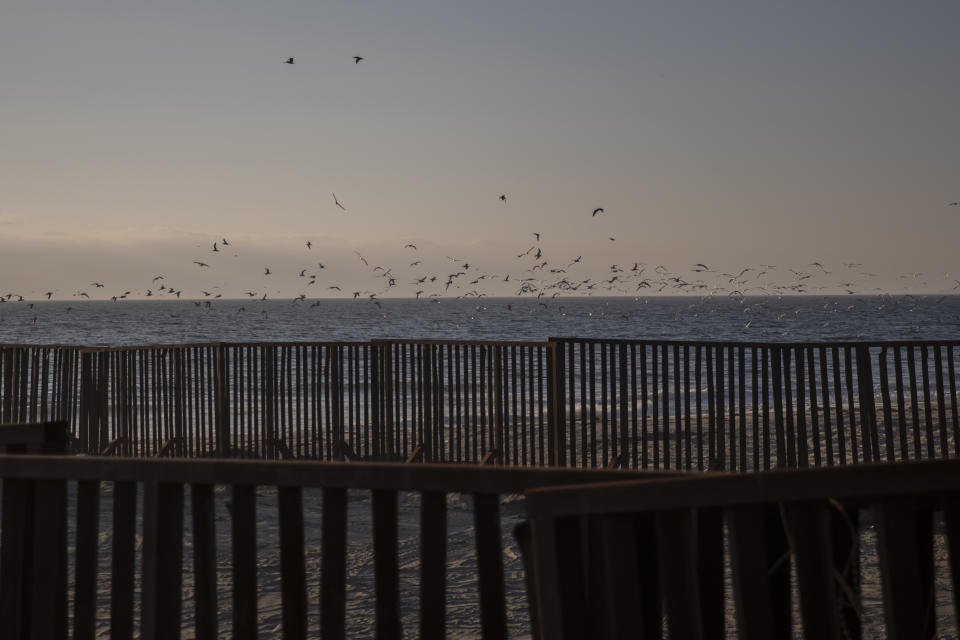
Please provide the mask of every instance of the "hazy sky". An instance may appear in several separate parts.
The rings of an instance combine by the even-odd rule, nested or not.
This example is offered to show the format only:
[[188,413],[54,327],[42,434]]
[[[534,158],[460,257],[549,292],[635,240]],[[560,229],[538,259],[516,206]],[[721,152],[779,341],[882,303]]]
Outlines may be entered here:
[[[516,258],[542,234],[539,246],[552,268],[582,257],[567,275],[571,280],[608,278],[610,265],[639,262],[689,276],[694,262],[732,273],[762,263],[778,266],[769,279],[785,284],[816,260],[834,274],[816,274],[822,287],[855,281],[859,290],[950,291],[960,274],[958,250],[960,178],[960,2],[925,2],[364,2],[130,2],[6,0],[0,22],[0,294],[15,292],[31,298],[49,290],[62,299],[83,290],[102,297],[126,290],[142,293],[160,273],[190,297],[217,286],[228,296],[250,290],[288,296],[385,289],[373,266],[392,268],[399,284],[387,295],[413,295],[415,278],[440,273],[434,292],[462,257],[475,273],[498,274],[488,293],[512,293],[533,261]],[[305,289],[300,269],[319,275],[315,286]],[[232,245],[214,255],[211,243],[226,237]],[[334,191],[348,211],[333,205]]]

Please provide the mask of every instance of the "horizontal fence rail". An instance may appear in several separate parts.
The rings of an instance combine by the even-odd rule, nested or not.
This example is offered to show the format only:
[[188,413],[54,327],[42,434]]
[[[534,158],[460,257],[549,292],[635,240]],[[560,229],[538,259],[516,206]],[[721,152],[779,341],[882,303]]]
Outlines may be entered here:
[[[7,638],[92,638],[109,631],[112,637],[179,638],[183,630],[193,637],[212,640],[225,632],[238,639],[258,637],[258,613],[271,603],[262,597],[276,583],[284,638],[343,638],[349,635],[348,604],[358,597],[375,616],[364,637],[401,638],[404,625],[418,628],[418,638],[444,638],[450,626],[446,596],[448,579],[448,494],[461,494],[471,502],[474,569],[468,568],[483,638],[502,638],[525,631],[523,620],[509,621],[504,580],[504,532],[501,525],[500,496],[538,487],[653,477],[649,474],[614,470],[529,469],[377,463],[355,464],[304,461],[206,460],[152,460],[96,457],[1,455],[2,513],[0,520],[0,617]],[[348,529],[348,512],[366,501],[374,526],[365,532]],[[407,539],[418,521],[416,557],[401,558],[397,549],[400,523]],[[415,565],[419,589],[402,593],[399,575]],[[347,584],[358,576],[372,588],[349,592]],[[359,547],[372,550],[360,567],[352,555]],[[400,499],[406,491],[416,494],[417,500]]]
[[741,343],[555,338],[542,342],[391,340],[344,343],[220,343],[114,348],[92,348],[52,345],[0,345],[0,423],[67,420],[79,452],[108,455],[487,463],[526,466],[617,467],[644,469],[752,470],[943,458],[960,455],[956,370],[960,342]]

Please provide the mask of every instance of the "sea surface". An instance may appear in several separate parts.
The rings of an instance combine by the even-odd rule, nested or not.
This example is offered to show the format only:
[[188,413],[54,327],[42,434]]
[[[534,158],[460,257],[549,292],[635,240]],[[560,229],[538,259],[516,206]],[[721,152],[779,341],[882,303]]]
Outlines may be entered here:
[[287,300],[159,300],[6,302],[0,305],[0,343],[62,344],[104,346],[195,343],[199,342],[338,341],[380,338],[486,340],[544,340],[550,337],[580,337],[765,341],[953,339],[960,336],[960,296],[823,296],[747,297],[551,298],[379,299],[301,301]]
[[[515,298],[334,300],[308,301],[276,300],[53,301],[0,303],[0,343],[65,344],[95,346],[115,346],[206,342],[317,341],[348,341],[378,338],[539,341],[552,337],[582,337],[754,341],[803,341],[954,339],[960,337],[960,296],[806,296],[786,297]],[[450,497],[447,626],[452,637],[480,636],[470,498]],[[371,501],[366,492],[350,492],[350,557],[348,561],[348,632],[351,637],[368,637],[374,634]],[[257,608],[261,637],[275,637],[281,633],[278,542],[275,495],[269,490],[258,491],[258,578],[262,594]],[[510,636],[527,637],[529,630],[519,549],[509,532],[524,516],[522,496],[506,496],[501,504]],[[415,638],[417,626],[418,522],[419,505],[416,495],[401,495],[399,543],[404,634]],[[230,554],[228,494],[222,487],[217,492],[218,555],[222,637],[230,635]],[[311,633],[315,631],[321,507],[318,496],[305,496],[305,510]],[[865,638],[882,633],[882,595],[876,587],[864,587]],[[109,637],[109,563],[102,555],[99,637]],[[939,622],[956,631],[947,585],[938,580],[937,616]],[[192,637],[192,585],[187,571],[184,586],[184,637]],[[938,576],[943,576],[948,558],[939,521],[935,549]],[[868,521],[860,535],[868,556],[875,547],[875,535]],[[878,568],[867,558],[862,570],[865,584],[877,584]],[[101,540],[104,553],[110,548],[109,522],[103,521]],[[732,609],[727,609],[729,635],[736,633]],[[192,550],[188,533],[184,567],[188,567]],[[105,501],[101,512],[106,519],[110,506]]]

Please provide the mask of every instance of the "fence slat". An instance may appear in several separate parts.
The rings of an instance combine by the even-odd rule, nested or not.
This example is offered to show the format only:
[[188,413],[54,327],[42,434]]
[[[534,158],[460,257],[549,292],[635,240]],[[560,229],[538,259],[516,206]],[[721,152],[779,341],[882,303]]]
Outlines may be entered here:
[[77,484],[76,554],[75,558],[76,566],[74,596],[74,618],[73,637],[78,640],[95,638],[96,627],[96,601],[99,530],[100,481],[82,481]]
[[441,492],[423,492],[422,497],[421,524],[421,573],[420,596],[420,638],[427,639],[432,638],[441,639],[445,637],[447,517],[446,508],[446,494]]
[[375,561],[376,622],[376,637],[382,640],[402,637],[399,603],[399,578],[397,536],[398,517],[397,492],[388,490],[374,490],[372,499]]
[[302,488],[294,486],[280,486],[278,490],[278,499],[281,559],[283,635],[285,639],[306,639],[307,613],[304,547],[304,522],[302,498]]
[[256,491],[253,485],[234,485],[232,489],[230,510],[231,516],[233,579],[233,636],[242,640],[254,640],[257,636],[257,585],[256,568],[257,542],[255,505]]
[[474,495],[474,509],[480,601],[481,625],[483,637],[489,639],[506,638],[505,599],[503,580],[504,571],[500,529],[499,498],[496,494],[487,494],[479,493]]

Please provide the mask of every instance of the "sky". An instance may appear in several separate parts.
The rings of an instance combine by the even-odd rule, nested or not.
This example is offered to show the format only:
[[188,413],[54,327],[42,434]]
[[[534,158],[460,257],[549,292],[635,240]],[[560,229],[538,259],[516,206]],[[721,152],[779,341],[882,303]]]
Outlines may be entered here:
[[[265,293],[272,297],[362,295],[515,295],[528,277],[527,294],[627,294],[657,292],[675,294],[821,292],[954,292],[960,273],[956,247],[960,221],[960,153],[960,4],[952,0],[915,2],[602,2],[330,1],[132,2],[7,0],[0,25],[0,291],[28,298],[163,294],[156,288],[165,281],[191,299],[215,291],[226,297]],[[619,279],[591,290],[556,284],[603,283],[614,275]]]

